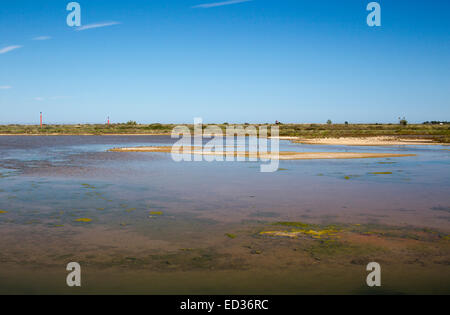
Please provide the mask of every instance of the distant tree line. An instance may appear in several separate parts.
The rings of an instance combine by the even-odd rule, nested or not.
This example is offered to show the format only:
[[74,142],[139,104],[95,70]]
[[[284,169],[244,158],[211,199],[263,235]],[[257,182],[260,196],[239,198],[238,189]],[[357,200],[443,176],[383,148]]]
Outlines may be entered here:
[[427,121],[422,123],[424,124],[437,125],[437,124],[441,125],[439,124],[450,124],[450,122],[446,121]]

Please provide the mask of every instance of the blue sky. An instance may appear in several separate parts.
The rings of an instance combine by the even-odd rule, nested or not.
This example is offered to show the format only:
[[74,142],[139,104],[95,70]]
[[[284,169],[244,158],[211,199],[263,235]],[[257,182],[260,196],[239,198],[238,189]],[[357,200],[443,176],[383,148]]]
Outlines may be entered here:
[[400,115],[412,122],[450,119],[450,1],[422,1],[388,0],[379,1],[382,12],[381,27],[368,27],[366,23],[368,0],[258,0],[229,3],[225,0],[130,0],[126,1],[80,0],[83,31],[66,25],[68,0],[1,0],[0,8],[0,123],[37,123],[42,110],[47,123],[87,123],[104,122],[109,115],[113,123],[135,120],[141,123],[161,122],[187,123],[200,116],[208,123],[237,122],[263,123],[276,121],[302,123],[324,123],[328,119],[338,122],[396,122]]

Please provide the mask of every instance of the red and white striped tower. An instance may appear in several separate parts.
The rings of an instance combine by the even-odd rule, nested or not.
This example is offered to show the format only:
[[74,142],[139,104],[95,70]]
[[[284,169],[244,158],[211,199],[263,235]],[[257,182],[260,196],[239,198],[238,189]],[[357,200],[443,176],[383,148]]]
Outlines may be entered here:
[[41,113],[40,111],[40,127],[42,127],[43,123],[42,111]]
[[110,124],[110,119],[108,115],[107,121],[108,127]]

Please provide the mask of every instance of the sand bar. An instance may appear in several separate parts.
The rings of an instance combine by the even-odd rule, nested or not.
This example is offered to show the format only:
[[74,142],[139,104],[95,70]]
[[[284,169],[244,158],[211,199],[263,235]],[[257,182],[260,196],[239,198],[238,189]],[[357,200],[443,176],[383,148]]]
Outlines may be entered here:
[[[404,157],[411,156],[415,156],[415,154],[376,153],[343,152],[291,152],[287,151],[283,152],[279,152],[279,154],[269,153],[261,153],[245,151],[227,152],[214,152],[208,151],[204,152],[198,147],[184,147],[180,153],[191,154],[223,156],[228,155],[236,157],[268,159],[291,160],[318,159],[347,159],[370,158]],[[146,147],[116,148],[107,150],[113,152],[151,152],[172,153],[172,146],[148,146]]]

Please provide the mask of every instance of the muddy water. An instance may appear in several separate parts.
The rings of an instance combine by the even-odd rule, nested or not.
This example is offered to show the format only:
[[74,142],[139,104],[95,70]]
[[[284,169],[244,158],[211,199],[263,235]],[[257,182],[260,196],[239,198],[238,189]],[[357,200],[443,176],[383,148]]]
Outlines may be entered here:
[[[107,152],[109,148],[145,145],[170,145],[174,141],[164,136],[84,136],[34,137],[13,136],[0,138],[0,293],[246,293],[250,294],[309,293],[450,293],[450,256],[448,236],[450,232],[450,151],[441,146],[376,147],[314,146],[281,142],[281,151],[331,151],[413,153],[415,157],[338,160],[280,161],[280,170],[274,173],[260,173],[258,162],[174,162],[166,153],[139,153]],[[325,231],[332,224],[338,236],[312,237],[308,233],[295,238],[265,236],[264,231],[291,231],[294,227],[280,225],[276,222],[298,222],[309,225],[304,230]],[[383,278],[382,288],[370,289],[365,284],[365,266],[370,260],[382,264]],[[65,265],[73,260],[82,265],[83,285],[79,290],[65,286]]]

